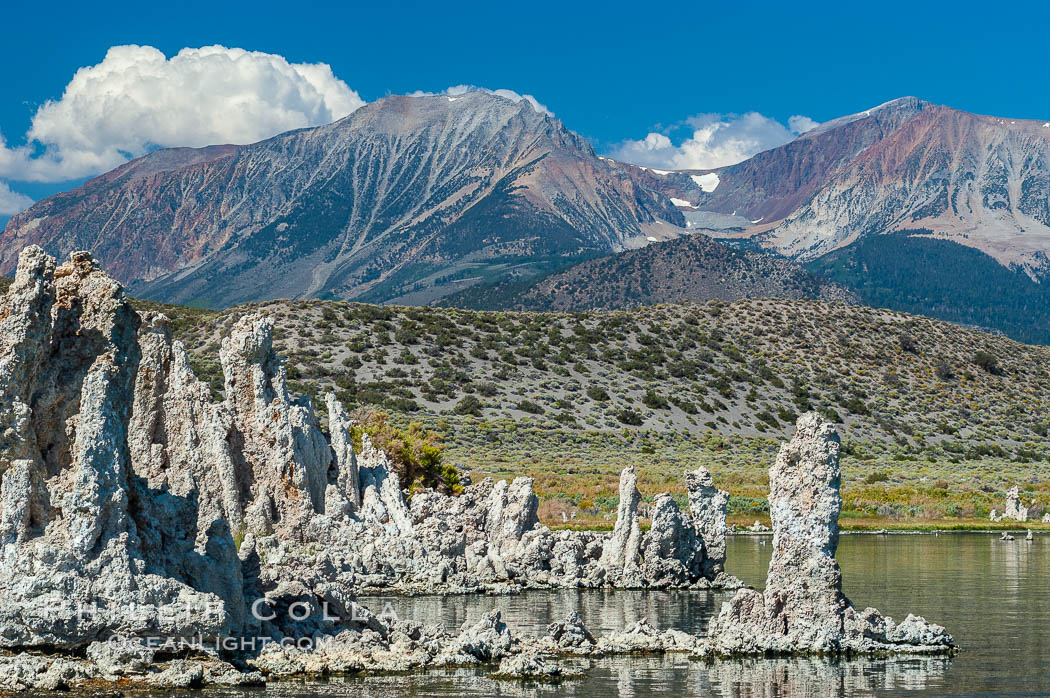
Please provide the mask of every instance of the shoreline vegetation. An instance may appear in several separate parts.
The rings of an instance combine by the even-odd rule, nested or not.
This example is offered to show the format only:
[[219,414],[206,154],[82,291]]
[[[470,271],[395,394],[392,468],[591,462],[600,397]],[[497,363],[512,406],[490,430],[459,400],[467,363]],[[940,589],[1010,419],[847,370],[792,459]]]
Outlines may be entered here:
[[[990,521],[985,525],[970,520],[958,519],[938,520],[920,523],[916,522],[905,522],[875,518],[871,519],[839,520],[839,529],[842,534],[862,534],[883,535],[959,533],[982,533],[993,534],[1031,530],[1034,535],[1050,533],[1050,524],[1037,521],[1022,522],[1014,521],[994,522]],[[771,530],[750,531],[746,529],[757,521],[768,529],[771,525],[769,515],[759,517],[727,516],[728,535],[754,537],[771,536]],[[605,522],[572,522],[568,523],[546,522],[540,521],[552,530],[588,530],[607,531],[613,528]],[[639,523],[642,530],[648,530],[649,522],[645,518]]]

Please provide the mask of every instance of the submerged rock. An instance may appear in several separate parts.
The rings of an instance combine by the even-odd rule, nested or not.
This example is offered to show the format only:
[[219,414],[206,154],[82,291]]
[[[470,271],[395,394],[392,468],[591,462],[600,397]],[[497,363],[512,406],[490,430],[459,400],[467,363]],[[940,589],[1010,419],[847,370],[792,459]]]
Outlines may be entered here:
[[582,678],[586,675],[556,662],[544,655],[535,651],[527,651],[501,659],[498,670],[491,676],[496,679],[513,680],[555,681],[567,679]]
[[565,621],[548,625],[545,639],[550,647],[558,651],[571,653],[588,654],[596,647],[597,641],[584,625],[581,615],[574,611],[568,614]]
[[513,644],[513,639],[509,630],[503,621],[499,610],[492,610],[472,626],[464,629],[443,651],[436,661],[440,664],[456,665],[497,661],[510,655]]
[[728,655],[751,654],[801,654],[865,652],[879,651],[925,653],[947,652],[954,646],[951,636],[941,627],[912,615],[899,625],[870,608],[858,612],[841,591],[841,572],[835,558],[838,539],[838,517],[841,509],[839,457],[839,438],[832,424],[813,412],[800,416],[793,440],[782,446],[770,473],[770,512],[773,525],[773,551],[764,592],[747,589],[738,591],[731,601],[725,603],[711,626],[703,654]]
[[696,650],[700,641],[697,637],[684,632],[672,629],[661,632],[650,623],[646,618],[642,618],[621,632],[615,632],[601,638],[598,643],[597,649],[600,654],[654,653],[673,652],[691,652]]

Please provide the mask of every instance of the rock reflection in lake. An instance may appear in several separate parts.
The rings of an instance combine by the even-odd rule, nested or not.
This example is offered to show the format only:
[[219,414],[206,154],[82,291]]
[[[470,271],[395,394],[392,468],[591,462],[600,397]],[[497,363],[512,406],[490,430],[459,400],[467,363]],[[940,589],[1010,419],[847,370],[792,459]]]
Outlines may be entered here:
[[831,660],[827,659],[762,659],[715,663],[710,666],[707,677],[712,694],[734,698],[788,698],[816,696],[852,695],[879,692],[922,691],[927,689],[932,680],[942,677],[952,659],[941,657],[912,657],[908,658]]
[[682,696],[711,695],[729,698],[790,698],[816,696],[845,696],[891,692],[924,691],[942,678],[950,659],[929,657],[921,658],[831,660],[827,659],[784,660],[776,659],[729,661],[709,663],[690,660],[684,656],[667,655],[612,658],[580,662],[576,665],[590,674],[586,680],[550,684],[492,680],[483,670],[469,669],[430,672],[421,675],[368,677],[336,679],[326,683],[283,683],[270,687],[268,694],[297,698],[308,695],[355,696],[362,698],[405,698],[409,696],[496,696],[509,698],[602,697],[639,698],[659,694]]

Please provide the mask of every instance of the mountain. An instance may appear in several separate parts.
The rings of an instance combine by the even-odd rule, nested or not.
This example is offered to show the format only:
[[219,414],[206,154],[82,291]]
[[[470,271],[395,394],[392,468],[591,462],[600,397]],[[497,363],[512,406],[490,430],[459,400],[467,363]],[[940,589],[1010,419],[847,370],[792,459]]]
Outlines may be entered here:
[[845,287],[809,272],[786,259],[768,254],[730,249],[703,234],[697,233],[609,256],[582,262],[567,269],[536,278],[503,280],[492,284],[475,286],[443,299],[441,305],[479,309],[505,309],[551,311],[616,310],[668,302],[702,302],[715,299],[728,301],[758,297],[796,299],[809,298],[856,303],[858,298]]
[[253,145],[160,150],[91,180],[75,190],[45,199],[11,219],[0,237],[0,272],[11,272],[18,250],[32,242],[61,257],[76,249],[88,249],[136,296],[212,307],[279,297],[328,297],[378,301],[425,302],[499,274],[509,267],[542,270],[679,234],[685,219],[666,197],[639,186],[626,172],[598,157],[586,141],[529,104],[478,91],[459,96],[389,97],[368,105],[331,125],[289,132]]
[[[742,163],[709,171],[672,172],[617,164],[643,187],[664,193],[680,207],[689,228],[738,246],[757,247],[809,264],[810,269],[849,286],[864,302],[999,329],[1025,341],[1050,342],[1050,207],[1050,122],[976,115],[908,97],[823,124],[786,145],[759,154]],[[917,258],[945,265],[933,268],[915,263]],[[863,242],[881,234],[889,237],[875,242]]]
[[929,237],[926,231],[904,231],[898,234],[868,236],[810,262],[805,266],[815,273],[853,289],[865,304],[932,316],[966,325],[998,329],[1012,338],[1031,343],[1050,344],[1050,290],[1047,283],[1036,283],[1025,273],[1002,266],[993,257],[973,248]]
[[641,184],[676,198],[689,226],[725,239],[744,239],[798,260],[811,260],[867,235],[904,231],[950,241],[983,251],[1007,267],[1021,269],[1038,278],[1050,269],[1050,123],[976,115],[908,97],[821,125],[786,145],[759,154],[741,163],[711,171],[665,173],[649,168],[621,165]]

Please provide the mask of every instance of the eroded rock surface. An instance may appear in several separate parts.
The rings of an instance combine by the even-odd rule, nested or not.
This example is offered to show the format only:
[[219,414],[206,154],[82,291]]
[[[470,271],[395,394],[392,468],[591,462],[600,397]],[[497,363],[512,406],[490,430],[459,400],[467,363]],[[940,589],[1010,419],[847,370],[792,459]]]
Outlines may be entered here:
[[839,459],[841,442],[832,424],[812,412],[800,416],[793,440],[783,445],[770,472],[770,511],[773,527],[773,551],[764,592],[747,589],[738,591],[731,601],[724,604],[717,618],[712,622],[707,643],[701,653],[721,655],[754,654],[806,654],[886,651],[890,652],[939,653],[951,650],[954,641],[944,629],[912,614],[900,624],[870,608],[858,612],[841,591],[841,572],[835,558],[838,541],[838,518],[841,508]]
[[714,486],[713,479],[706,468],[700,467],[685,476],[691,515],[698,535],[703,542],[705,555],[702,567],[706,578],[716,579],[723,571],[726,555],[726,512],[729,496],[727,492],[718,489]]
[[[6,423],[0,448],[0,625],[0,646],[12,648],[43,646],[65,649],[84,647],[118,630],[124,635],[212,636],[239,631],[239,612],[226,603],[239,603],[238,571],[225,516],[215,520],[200,515],[199,489],[192,485],[182,488],[159,485],[148,471],[136,471],[131,444],[143,441],[128,434],[138,423],[132,419],[136,376],[143,358],[138,336],[140,320],[119,286],[85,254],[77,253],[60,268],[37,247],[23,252],[0,326],[0,410]],[[186,483],[196,477],[191,466],[171,475]],[[222,561],[231,583],[210,578]],[[180,526],[165,539],[160,530],[174,521]],[[195,613],[177,612],[192,607]]]
[[[208,386],[194,377],[183,345],[172,339],[167,319],[158,312],[135,313],[122,289],[82,252],[60,267],[37,247],[25,249],[0,316],[0,646],[17,652],[37,646],[78,655],[46,659],[21,654],[0,658],[0,688],[59,688],[89,679],[122,677],[156,686],[190,687],[259,681],[244,663],[278,675],[331,670],[396,670],[433,663],[440,654],[495,662],[513,650],[497,616],[484,620],[491,627],[454,637],[435,627],[388,624],[356,607],[353,600],[361,591],[414,592],[516,591],[524,587],[705,586],[734,582],[720,571],[724,560],[725,504],[708,478],[690,488],[691,518],[667,495],[657,497],[651,509],[653,528],[643,537],[638,521],[641,499],[633,469],[622,475],[620,515],[614,533],[551,531],[539,523],[531,478],[472,484],[457,497],[424,490],[408,501],[386,456],[363,436],[359,454],[351,444],[351,421],[333,396],[328,396],[328,436],[322,430],[309,400],[289,394],[283,364],[273,351],[271,322],[258,314],[245,314],[230,327],[220,352],[226,397],[215,403]],[[270,645],[231,653],[215,649],[215,660],[157,662],[147,646],[156,641],[279,638],[331,638],[326,646],[303,651]],[[586,631],[570,624],[554,645],[595,644]],[[240,671],[221,659],[237,659]]]

